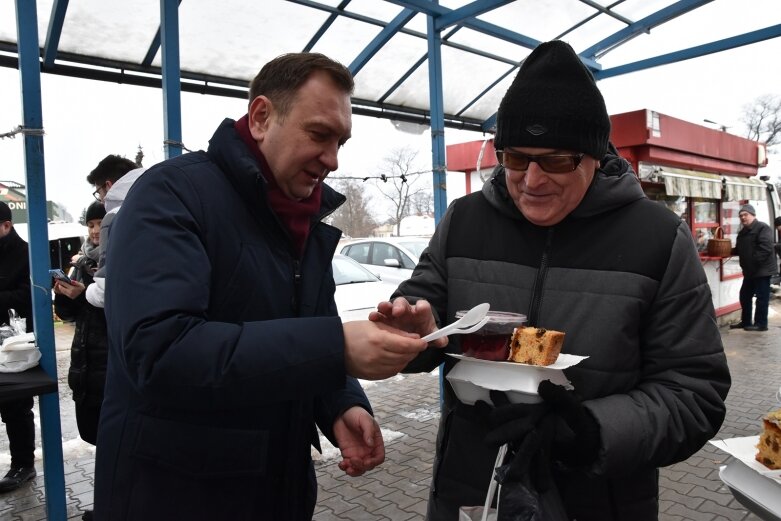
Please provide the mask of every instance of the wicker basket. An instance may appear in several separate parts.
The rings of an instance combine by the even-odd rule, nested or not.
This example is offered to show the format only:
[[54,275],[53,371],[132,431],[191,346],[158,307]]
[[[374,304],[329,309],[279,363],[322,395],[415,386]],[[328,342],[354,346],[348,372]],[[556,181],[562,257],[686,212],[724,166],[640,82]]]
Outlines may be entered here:
[[731,256],[732,247],[731,240],[723,238],[723,231],[721,227],[717,227],[714,234],[714,238],[708,239],[707,247],[708,255],[712,257],[720,257],[722,258]]

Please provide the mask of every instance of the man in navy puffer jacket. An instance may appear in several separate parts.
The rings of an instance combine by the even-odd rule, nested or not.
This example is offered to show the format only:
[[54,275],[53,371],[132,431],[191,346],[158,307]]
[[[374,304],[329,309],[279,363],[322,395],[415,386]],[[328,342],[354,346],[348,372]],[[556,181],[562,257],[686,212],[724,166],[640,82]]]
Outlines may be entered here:
[[342,232],[322,222],[345,198],[322,183],[328,172],[338,169],[337,152],[350,136],[352,78],[347,68],[317,53],[285,54],[266,64],[251,83],[248,114],[237,121],[226,119],[217,129],[206,152],[190,153],[154,166],[134,183],[113,223],[106,261],[106,311],[109,336],[109,368],[99,431],[96,467],[95,520],[309,520],[317,497],[310,447],[318,444],[317,426],[341,451],[340,469],[355,477],[384,461],[381,432],[357,378],[381,379],[396,373],[427,345],[419,337],[366,321],[342,323],[336,312],[331,261]]

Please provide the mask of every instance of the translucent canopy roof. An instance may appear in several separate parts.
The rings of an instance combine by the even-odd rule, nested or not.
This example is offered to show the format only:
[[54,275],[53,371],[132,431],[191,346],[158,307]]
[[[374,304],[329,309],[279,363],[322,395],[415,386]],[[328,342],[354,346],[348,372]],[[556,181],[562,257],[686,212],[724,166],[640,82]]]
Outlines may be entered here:
[[[382,0],[262,0],[179,0],[179,52],[184,90],[245,98],[247,83],[264,63],[281,53],[308,50],[325,54],[349,66],[355,76],[354,111],[358,113],[425,123],[430,115],[428,25],[441,37],[442,102],[447,126],[489,131],[492,117],[519,64],[539,42],[560,38],[571,44],[599,79],[691,58],[781,36],[781,9],[771,1],[745,3],[738,0],[443,0],[438,3],[427,0],[386,1]],[[103,0],[38,0],[38,26],[44,72],[144,85],[160,84],[160,0],[107,1]],[[16,67],[16,34],[14,2],[0,2],[0,66]]]

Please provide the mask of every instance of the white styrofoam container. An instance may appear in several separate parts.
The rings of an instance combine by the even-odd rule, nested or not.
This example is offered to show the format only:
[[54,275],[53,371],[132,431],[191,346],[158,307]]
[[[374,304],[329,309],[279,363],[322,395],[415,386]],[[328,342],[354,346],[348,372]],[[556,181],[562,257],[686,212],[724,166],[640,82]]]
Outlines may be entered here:
[[504,391],[511,403],[535,403],[542,400],[536,392],[540,382],[548,380],[555,384],[564,386],[571,389],[571,384],[564,374],[563,369],[575,365],[587,357],[581,356],[561,354],[555,363],[549,366],[537,366],[512,362],[490,361],[454,354],[448,354],[460,360],[446,376],[460,401],[466,404],[473,405],[476,401],[481,400],[491,404],[489,390]]

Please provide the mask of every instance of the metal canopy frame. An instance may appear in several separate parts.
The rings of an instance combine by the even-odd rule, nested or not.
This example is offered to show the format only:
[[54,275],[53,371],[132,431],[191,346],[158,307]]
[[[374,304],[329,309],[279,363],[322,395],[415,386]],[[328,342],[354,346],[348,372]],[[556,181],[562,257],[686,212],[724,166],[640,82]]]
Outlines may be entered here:
[[[435,218],[439,221],[446,207],[444,131],[446,127],[491,132],[495,127],[495,113],[476,118],[466,114],[515,71],[523,61],[454,41],[465,29],[531,51],[541,40],[483,20],[482,16],[513,3],[509,0],[450,0],[461,5],[454,9],[439,5],[438,0],[388,0],[382,5],[391,4],[400,9],[389,21],[362,14],[358,8],[350,10],[352,0],[330,0],[334,5],[308,0],[287,0],[286,4],[312,9],[328,15],[300,50],[311,51],[344,19],[380,28],[378,33],[356,54],[349,67],[356,77],[398,34],[426,41],[426,51],[375,99],[353,97],[353,113],[431,126]],[[141,59],[136,62],[125,59],[59,50],[70,0],[53,0],[45,40],[39,47],[37,0],[15,0],[17,40],[0,40],[0,66],[20,69],[25,166],[28,191],[28,213],[35,333],[42,352],[41,365],[50,376],[57,377],[49,288],[45,182],[40,72],[96,80],[162,88],[166,158],[181,154],[181,91],[246,99],[248,78],[213,74],[205,70],[181,70],[179,20],[183,0],[159,0],[160,23]],[[711,54],[781,36],[781,24],[607,68],[598,63],[605,55],[653,29],[712,2],[714,0],[680,0],[634,21],[619,11],[629,0],[616,0],[605,6],[606,0],[558,0],[588,7],[593,11],[550,39],[561,39],[604,17],[623,26],[580,52],[580,57],[599,80]],[[457,110],[445,111],[442,49],[450,49],[506,67]],[[41,395],[47,518],[53,521],[66,520],[58,394]],[[428,105],[388,102],[424,63],[428,63]],[[423,33],[407,26],[411,20],[424,15],[427,29]],[[159,53],[162,65],[153,65]]]
[[[325,36],[339,18],[345,18],[381,28],[380,33],[358,54],[348,68],[356,75],[396,34],[404,34],[427,41],[430,35],[404,27],[415,15],[422,14],[433,20],[433,31],[440,35],[440,44],[509,66],[507,70],[490,82],[487,87],[461,109],[443,114],[445,127],[487,132],[493,131],[494,118],[477,119],[463,114],[492,88],[515,71],[522,62],[470,46],[449,41],[458,30],[466,28],[531,50],[541,42],[537,39],[481,20],[479,16],[511,3],[510,0],[476,0],[457,9],[450,9],[428,0],[387,0],[401,9],[396,18],[389,22],[347,10],[352,0],[342,0],[336,7],[310,0],[286,0],[291,3],[327,13],[328,17],[315,34],[300,49],[308,52]],[[597,60],[633,39],[715,0],[680,0],[637,21],[633,21],[615,11],[625,0],[604,6],[592,0],[576,0],[596,11],[556,36],[558,40],[603,14],[623,24],[624,28],[595,43],[578,54],[599,80],[712,54],[781,36],[781,24],[661,55],[604,69]],[[143,86],[161,87],[163,68],[153,65],[154,58],[160,52],[163,23],[159,26],[141,61],[137,62],[59,51],[58,48],[70,0],[54,0],[45,42],[41,50],[41,70],[46,73]],[[383,95],[375,99],[353,98],[354,114],[406,121],[429,125],[431,120],[431,107],[416,107],[391,103],[386,101],[412,73],[428,60],[425,54]],[[247,78],[212,75],[204,71],[180,71],[182,91],[246,99],[247,94]],[[18,68],[18,42],[0,40],[0,66]],[[170,10],[183,2],[176,0]]]

